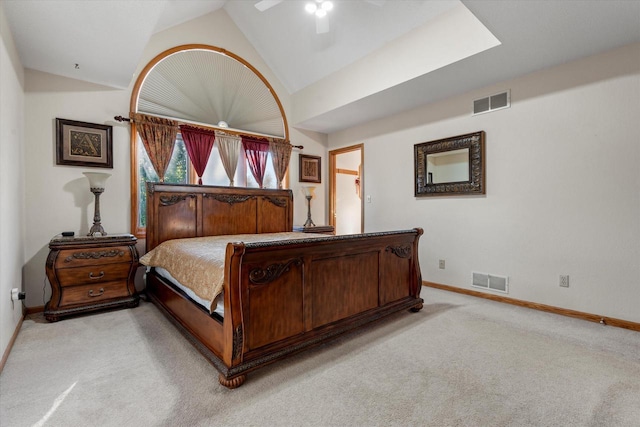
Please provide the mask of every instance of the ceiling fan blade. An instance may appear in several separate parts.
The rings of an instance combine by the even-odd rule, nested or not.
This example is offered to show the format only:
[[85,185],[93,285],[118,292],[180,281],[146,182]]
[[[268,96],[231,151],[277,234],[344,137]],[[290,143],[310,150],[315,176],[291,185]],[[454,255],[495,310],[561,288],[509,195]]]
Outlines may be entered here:
[[258,10],[262,12],[282,2],[284,0],[263,0],[256,3],[255,6]]
[[328,16],[320,17],[316,16],[316,30],[317,34],[329,33],[329,23]]

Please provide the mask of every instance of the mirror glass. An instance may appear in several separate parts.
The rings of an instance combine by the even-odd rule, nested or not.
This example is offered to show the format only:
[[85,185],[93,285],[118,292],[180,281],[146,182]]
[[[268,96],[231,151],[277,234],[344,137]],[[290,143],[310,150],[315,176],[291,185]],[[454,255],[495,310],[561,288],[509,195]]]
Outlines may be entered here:
[[474,133],[421,143],[414,145],[415,196],[436,196],[474,194],[485,194],[485,167],[484,150],[485,134],[483,130]]
[[469,148],[454,150],[447,152],[436,153],[427,155],[427,184],[436,184],[452,182],[462,182],[469,181]]

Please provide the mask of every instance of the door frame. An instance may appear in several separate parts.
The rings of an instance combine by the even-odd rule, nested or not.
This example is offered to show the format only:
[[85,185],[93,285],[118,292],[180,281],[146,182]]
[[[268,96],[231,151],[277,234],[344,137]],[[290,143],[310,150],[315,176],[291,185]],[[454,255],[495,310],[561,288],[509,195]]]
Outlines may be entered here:
[[329,224],[335,227],[336,225],[336,186],[337,178],[336,157],[341,154],[354,151],[360,150],[361,157],[360,162],[360,199],[361,221],[361,233],[364,232],[364,161],[364,144],[359,144],[329,151]]

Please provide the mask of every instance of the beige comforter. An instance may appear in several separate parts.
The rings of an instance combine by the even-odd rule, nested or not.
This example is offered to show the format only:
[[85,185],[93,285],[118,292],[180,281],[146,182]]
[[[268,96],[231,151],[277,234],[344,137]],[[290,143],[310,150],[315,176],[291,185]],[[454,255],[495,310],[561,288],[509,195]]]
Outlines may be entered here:
[[328,237],[325,235],[294,232],[230,235],[177,239],[165,241],[139,259],[141,263],[149,267],[160,267],[165,269],[178,281],[184,286],[190,289],[199,297],[212,303],[223,290],[225,253],[228,242],[242,242],[246,243],[276,241],[308,238],[313,237]]

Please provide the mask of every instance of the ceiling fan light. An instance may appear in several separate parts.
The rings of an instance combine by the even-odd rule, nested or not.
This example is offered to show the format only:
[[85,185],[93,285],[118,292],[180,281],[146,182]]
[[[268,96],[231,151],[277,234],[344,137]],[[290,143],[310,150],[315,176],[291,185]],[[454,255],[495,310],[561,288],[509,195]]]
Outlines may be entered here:
[[315,15],[319,18],[321,18],[327,15],[327,11],[323,9],[318,9],[315,11]]
[[329,11],[333,9],[333,3],[330,1],[323,1],[325,2],[321,3],[321,9],[322,9],[328,12]]
[[315,13],[318,9],[317,5],[314,3],[308,3],[305,5],[305,9],[308,13],[312,14]]

